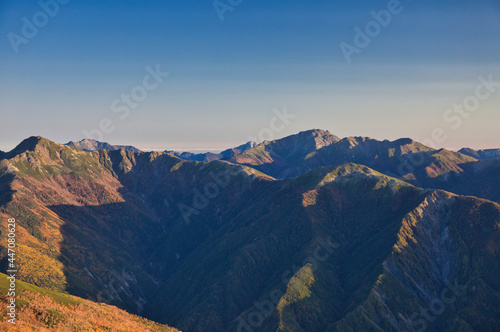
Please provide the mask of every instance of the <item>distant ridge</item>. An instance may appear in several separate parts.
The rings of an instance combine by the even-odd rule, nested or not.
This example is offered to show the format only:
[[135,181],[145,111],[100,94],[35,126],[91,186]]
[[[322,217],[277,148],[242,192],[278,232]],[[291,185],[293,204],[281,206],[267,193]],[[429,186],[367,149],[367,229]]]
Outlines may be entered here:
[[65,144],[66,145],[75,147],[85,151],[91,151],[106,150],[110,151],[119,150],[123,150],[130,151],[136,153],[142,152],[141,150],[136,148],[132,146],[124,145],[112,145],[108,143],[104,142],[97,141],[93,139],[83,139],[83,140],[76,142],[71,141]]
[[233,157],[234,156],[242,153],[256,146],[257,146],[257,142],[250,141],[237,147],[225,150],[220,153],[223,157],[224,159]]
[[226,160],[242,153],[258,145],[256,144],[258,143],[251,141],[243,144],[237,147],[227,149],[219,153],[214,153],[210,152],[197,154],[189,152],[181,152],[173,150],[165,150],[164,152],[168,153],[185,160],[198,161],[205,161]]
[[469,148],[464,148],[458,151],[461,153],[477,159],[483,160],[487,160],[500,159],[500,149],[490,149],[476,150]]

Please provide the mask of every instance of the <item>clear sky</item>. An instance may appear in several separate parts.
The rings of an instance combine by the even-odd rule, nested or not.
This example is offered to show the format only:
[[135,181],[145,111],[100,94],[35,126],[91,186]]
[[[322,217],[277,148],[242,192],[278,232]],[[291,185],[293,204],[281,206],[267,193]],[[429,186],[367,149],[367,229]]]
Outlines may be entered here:
[[[312,128],[326,129],[338,136],[368,136],[379,139],[409,137],[421,141],[434,141],[439,147],[458,148],[464,146],[476,148],[500,147],[500,85],[484,87],[478,77],[500,82],[500,0],[404,0],[399,1],[308,0],[220,0],[218,12],[211,0],[158,1],[60,0],[57,11],[52,0],[32,1],[0,0],[0,150],[9,150],[26,137],[40,135],[61,143],[84,138],[84,130],[112,144],[130,144],[145,149],[221,149],[241,144],[251,137],[281,137]],[[284,125],[273,120],[276,109],[296,116]],[[466,102],[470,111],[454,112],[453,106]],[[162,73],[157,82],[147,75],[158,68]],[[120,98],[133,92],[135,97],[126,104]],[[390,13],[390,18],[381,14],[377,24],[372,12]],[[345,58],[346,45],[357,51]],[[355,40],[357,26],[366,35]],[[431,135],[437,127],[441,129],[438,140]],[[474,97],[479,88],[481,100]],[[104,131],[98,128],[104,122]]]

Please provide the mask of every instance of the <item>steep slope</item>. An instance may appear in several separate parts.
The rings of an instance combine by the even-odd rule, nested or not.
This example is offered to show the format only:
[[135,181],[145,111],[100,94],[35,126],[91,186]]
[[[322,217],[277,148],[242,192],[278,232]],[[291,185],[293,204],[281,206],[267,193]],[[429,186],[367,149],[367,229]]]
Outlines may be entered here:
[[339,141],[338,137],[326,131],[318,129],[306,131],[280,139],[271,141],[266,141],[243,153],[230,158],[229,161],[240,164],[251,166],[259,170],[276,178],[285,178],[301,174],[304,170],[300,166],[301,161],[305,159],[310,153]]
[[317,167],[333,165],[340,165],[347,162],[362,164],[407,180],[416,180],[417,175],[422,178],[433,177],[446,172],[459,170],[458,164],[477,160],[467,156],[442,149],[438,151],[407,138],[403,138],[392,142],[387,140],[381,141],[365,137],[349,137],[341,139],[321,130],[312,130],[271,142],[267,142],[231,159],[232,162],[248,165],[276,178],[285,178],[297,176]]
[[410,139],[401,139],[394,141],[390,141],[386,140],[382,141],[364,137],[348,137],[330,146],[315,152],[308,156],[307,160],[305,161],[306,165],[334,165],[346,162],[353,162],[367,165],[374,168],[383,168],[386,170],[391,170],[393,174],[400,176],[405,174],[397,174],[396,170],[403,159],[410,155],[426,155],[433,152],[432,149]]
[[[391,331],[418,330],[421,323],[411,315],[432,299],[435,289],[447,283],[462,282],[463,274],[474,275],[475,291],[481,295],[472,302],[457,296],[456,304],[447,308],[434,325],[451,332],[460,320],[466,321],[459,324],[492,331],[500,326],[496,304],[499,298],[498,276],[482,265],[489,261],[493,271],[500,268],[499,251],[499,206],[493,203],[472,198],[454,196],[445,192],[421,190],[360,165],[348,164],[337,168],[323,168],[309,172],[295,179],[282,182],[280,188],[267,198],[249,202],[244,210],[189,255],[162,287],[154,306],[147,306],[145,313],[154,319],[176,325],[187,331],[326,331]],[[411,276],[412,284],[384,284],[388,269],[398,276]],[[470,243],[463,241],[472,228],[477,236],[478,254],[467,253]],[[398,271],[389,269],[396,255],[398,264],[407,264]],[[374,303],[381,286],[384,291],[381,303]],[[409,248],[419,253],[420,257],[406,257]],[[489,303],[479,313],[473,303]],[[462,318],[463,311],[468,311],[470,318]],[[487,250],[487,257],[478,253]],[[166,312],[176,312],[167,318]],[[455,247],[450,250],[450,240]],[[366,318],[364,311],[370,311]]]
[[[104,166],[107,154],[105,150],[90,153],[67,146],[57,144],[40,137],[33,137],[24,141],[8,154],[8,158],[1,161],[0,181],[6,190],[0,212],[3,218],[12,217],[18,220],[19,249],[18,264],[21,268],[18,277],[22,280],[50,289],[70,292],[76,295],[119,305],[134,312],[139,312],[146,296],[155,283],[143,270],[140,263],[146,249],[143,244],[151,242],[154,235],[162,231],[162,226],[139,199],[123,187],[111,170]],[[6,238],[2,238],[1,265],[6,263]]]
[[[244,209],[197,249],[193,251],[167,281],[157,297],[165,299],[167,294],[174,295],[161,304],[147,307],[144,314],[161,321],[173,322],[187,331],[217,331],[224,330],[232,319],[251,307],[253,302],[262,297],[269,299],[269,293],[274,288],[280,291],[287,284],[280,280],[285,271],[293,270],[311,254],[320,241],[326,242],[329,237],[343,244],[344,248],[335,255],[351,251],[365,241],[365,237],[372,238],[374,230],[381,228],[385,238],[390,237],[390,223],[396,223],[422,200],[425,194],[417,189],[397,180],[386,177],[363,166],[348,165],[335,169],[322,169],[309,173],[292,181],[281,182],[272,192],[247,203]],[[365,258],[359,257],[349,260],[353,265],[348,267],[353,273],[366,262]],[[346,232],[360,236],[353,242],[345,242]],[[350,293],[364,282],[362,278],[349,288]],[[380,244],[388,252],[391,246],[380,239]],[[316,200],[324,197],[326,201],[318,207]],[[391,222],[386,221],[388,215],[394,215]],[[165,312],[177,313],[166,318]],[[325,197],[336,197],[334,202]],[[327,316],[329,309],[324,309]]]
[[[8,158],[1,161],[0,182],[2,193],[1,217],[15,217],[19,224],[19,252],[18,263],[21,267],[20,279],[54,290],[65,291],[91,299],[115,304],[132,312],[139,312],[164,276],[161,271],[175,268],[181,254],[182,258],[225,221],[224,216],[211,206],[194,212],[208,217],[217,216],[214,221],[188,225],[177,202],[184,202],[187,211],[197,198],[195,188],[212,190],[217,182],[229,180],[215,189],[219,191],[222,211],[232,211],[242,204],[241,194],[247,192],[254,180],[271,179],[255,170],[222,162],[207,164],[183,161],[169,155],[160,153],[134,153],[124,150],[87,152],[68,146],[57,144],[40,137],[30,137],[8,154]],[[6,263],[6,238],[2,238],[1,266]],[[157,254],[150,260],[143,259],[157,248]]]
[[0,313],[0,331],[26,331],[31,330],[44,331],[152,331],[174,332],[179,330],[170,327],[152,322],[140,317],[129,314],[117,308],[101,303],[96,303],[77,297],[48,290],[20,281],[16,281],[16,316],[15,325],[7,321],[12,318],[7,315],[7,305],[9,304],[7,295],[9,288],[9,280],[5,274],[0,273],[0,301],[2,309]]
[[372,161],[378,159],[387,159],[393,157],[398,157],[406,154],[432,151],[433,149],[407,138],[399,139],[395,141],[387,141],[389,140],[380,141],[365,137],[347,137],[328,147],[312,154],[310,158],[327,159],[333,161],[337,161],[349,159],[360,161]]
[[[472,195],[495,201],[500,203],[500,197],[497,189],[500,185],[500,181],[495,165],[482,160],[478,160],[465,154],[450,151],[445,149],[435,150],[407,138],[390,141],[386,140],[382,141],[364,137],[348,137],[323,146],[318,149],[313,145],[304,143],[304,137],[309,138],[307,134],[316,131],[308,131],[302,137],[292,136],[272,142],[264,143],[230,159],[231,162],[247,165],[279,179],[294,177],[321,166],[340,165],[347,162],[351,162],[366,165],[378,171],[403,180],[418,187],[448,190],[459,194]],[[302,152],[295,155],[295,158],[285,158],[280,155],[287,155],[286,151],[297,149],[297,145],[301,147]],[[280,153],[273,152],[275,145],[280,146]],[[484,168],[489,171],[483,173]]]
[[108,143],[104,142],[97,141],[93,139],[83,139],[83,140],[76,142],[71,141],[65,144],[66,145],[75,147],[86,151],[90,151],[107,150],[111,151],[116,150],[123,150],[130,151],[136,153],[142,152],[142,151],[132,146],[122,145],[112,145]]
[[221,154],[223,157],[223,159],[228,159],[235,156],[240,154],[258,145],[256,144],[258,143],[251,141],[248,142],[243,144],[237,147],[228,149],[221,152]]
[[[285,181],[268,194],[253,201],[248,201],[244,210],[191,254],[167,282],[157,297],[164,298],[166,294],[175,294],[162,305],[147,307],[145,313],[156,319],[165,319],[164,312],[177,312],[171,319],[188,331],[200,330],[211,331],[224,330],[228,323],[246,309],[272,285],[280,286],[282,273],[292,266],[297,257],[304,258],[305,252],[315,238],[314,233],[320,231],[313,228],[312,218],[308,216],[303,205],[303,194],[309,188],[316,186],[327,175],[323,172],[293,181]],[[178,292],[179,288],[187,291]],[[192,301],[193,296],[199,300]]]
[[351,162],[368,165],[375,168],[377,166],[390,169],[396,172],[401,162],[400,158],[407,155],[432,152],[432,149],[410,139],[402,139],[391,142],[386,140],[380,141],[364,137],[351,137],[340,139],[330,133],[320,130],[311,130],[270,142],[266,142],[242,154],[230,159],[233,162],[248,165],[260,170],[276,178],[285,178],[298,176],[311,169],[318,167],[332,165],[340,165],[346,162]]
[[163,226],[163,232],[156,234],[156,240],[152,244],[149,259],[154,262],[153,267],[146,267],[158,280],[162,280],[180,265],[188,254],[225,224],[232,216],[238,213],[255,196],[272,189],[275,184],[272,178],[251,168],[220,161],[205,163],[179,160],[168,155],[155,153],[139,155],[112,152],[109,157],[120,182],[142,200]]
[[298,168],[299,174],[305,170],[321,166],[334,165],[339,165],[346,162],[352,162],[365,165],[384,173],[409,181],[413,184],[423,186],[426,180],[446,173],[463,171],[458,165],[468,162],[475,161],[475,159],[443,149],[435,150],[410,139],[401,139],[394,141],[381,141],[364,137],[348,137],[309,154],[301,163],[301,167]]
[[[500,312],[500,290],[498,286],[500,264],[500,205],[470,197],[456,196],[441,192],[436,192],[431,195],[418,207],[404,218],[398,237],[398,241],[393,248],[392,252],[383,263],[383,270],[367,298],[344,318],[329,327],[328,331],[422,331],[426,330],[447,331],[498,331]],[[483,309],[477,311],[478,305]]]
[[462,195],[470,195],[491,200],[500,203],[500,160],[480,160],[476,162],[471,162],[460,164],[461,172],[451,173],[447,173],[434,178],[432,182],[428,183],[429,186],[439,187],[445,190]]
[[441,189],[464,195],[471,195],[491,200],[500,203],[500,194],[498,190],[500,186],[500,164],[495,160],[478,160],[464,154],[443,149],[436,150],[431,149],[409,139],[401,139],[393,142],[385,141],[379,141],[363,138],[349,138],[318,151],[311,156],[308,163],[311,168],[315,165],[334,165],[346,162],[353,162],[366,165],[378,171],[403,180],[413,185],[425,188]]
[[464,154],[479,160],[485,160],[500,159],[500,149],[494,149],[476,150],[468,148],[464,148],[458,151],[463,154]]

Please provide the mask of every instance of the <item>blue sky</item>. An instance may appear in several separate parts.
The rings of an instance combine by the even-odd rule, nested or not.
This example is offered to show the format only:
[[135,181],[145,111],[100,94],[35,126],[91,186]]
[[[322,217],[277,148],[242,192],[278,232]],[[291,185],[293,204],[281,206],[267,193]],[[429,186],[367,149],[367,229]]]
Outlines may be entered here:
[[[44,21],[40,2],[5,0],[0,5],[0,150],[9,150],[27,136],[40,135],[59,142],[83,139],[85,131],[97,130],[102,119],[110,119],[113,129],[101,135],[103,140],[115,144],[131,144],[144,149],[221,149],[240,144],[266,130],[275,114],[273,109],[285,110],[296,116],[282,130],[272,132],[275,138],[313,128],[327,129],[338,136],[369,136],[379,139],[409,137],[422,141],[434,141],[438,147],[458,148],[464,146],[479,148],[500,147],[499,122],[500,86],[461,121],[446,121],[442,118],[446,111],[475,93],[482,76],[500,82],[500,3],[495,0],[462,1],[401,0],[398,14],[391,14],[391,21],[372,35],[370,44],[352,56],[349,64],[339,45],[344,42],[354,46],[355,28],[363,30],[373,20],[372,11],[388,10],[390,1],[359,1],[245,0],[225,12],[221,21],[212,1],[72,1],[59,5],[58,13]],[[158,66],[170,74],[123,118],[111,109],[113,101],[141,85],[150,68]],[[37,33],[15,51],[8,36],[23,36],[23,17],[33,24],[34,17],[40,20]],[[434,140],[432,134],[438,127],[444,132],[447,139]],[[226,5],[239,3],[220,0]],[[41,0],[48,4],[56,0]]]

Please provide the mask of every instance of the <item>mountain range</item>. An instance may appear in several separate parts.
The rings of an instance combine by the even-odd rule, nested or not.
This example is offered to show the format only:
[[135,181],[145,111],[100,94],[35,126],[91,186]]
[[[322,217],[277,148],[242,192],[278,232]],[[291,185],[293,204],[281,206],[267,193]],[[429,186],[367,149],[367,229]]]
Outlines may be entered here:
[[476,150],[468,148],[464,148],[459,151],[459,152],[477,159],[484,160],[500,159],[500,149],[492,149]]
[[[2,219],[17,218],[18,278],[43,290],[69,294],[92,301],[104,302],[153,321],[187,331],[494,331],[500,330],[500,162],[494,152],[433,149],[407,138],[391,141],[357,137],[340,138],[326,131],[317,129],[258,144],[250,142],[217,154],[193,154],[172,152],[145,152],[96,142],[59,144],[41,137],[29,137],[11,151],[0,155],[0,215]],[[59,317],[68,313],[61,307],[46,307],[37,302],[25,304],[31,313],[34,307]],[[0,271],[5,271],[8,257],[5,232],[2,228]],[[50,328],[65,328],[64,319],[51,319]],[[31,324],[48,328],[46,320],[31,318]],[[143,330],[155,330],[145,322]]]

